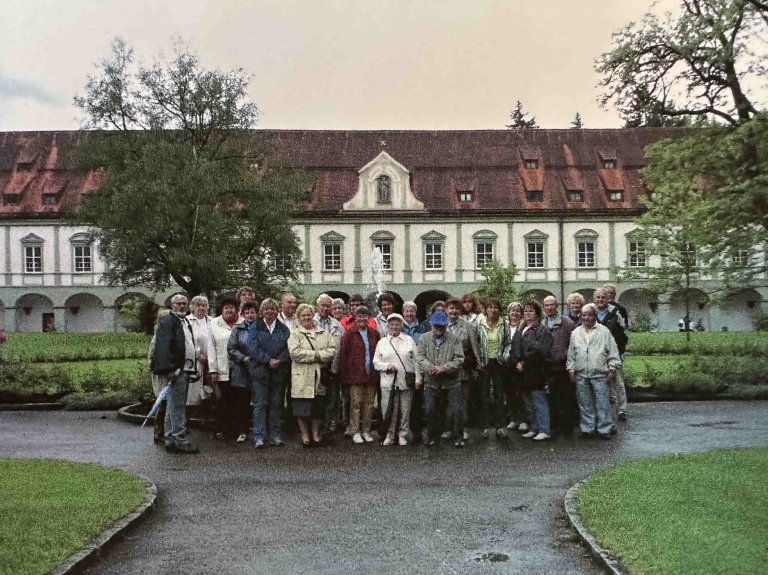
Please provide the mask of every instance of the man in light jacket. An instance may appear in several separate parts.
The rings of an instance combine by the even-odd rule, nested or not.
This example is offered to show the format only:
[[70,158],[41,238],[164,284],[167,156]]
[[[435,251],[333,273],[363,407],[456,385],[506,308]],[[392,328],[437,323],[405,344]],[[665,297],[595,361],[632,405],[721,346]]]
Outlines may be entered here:
[[613,423],[610,407],[610,387],[616,376],[616,371],[621,368],[621,361],[616,343],[609,329],[603,325],[597,323],[597,307],[592,303],[584,305],[581,312],[582,324],[573,331],[569,346],[566,367],[572,381],[576,386],[577,401],[579,405],[581,438],[592,437],[596,435],[603,439],[610,440]]

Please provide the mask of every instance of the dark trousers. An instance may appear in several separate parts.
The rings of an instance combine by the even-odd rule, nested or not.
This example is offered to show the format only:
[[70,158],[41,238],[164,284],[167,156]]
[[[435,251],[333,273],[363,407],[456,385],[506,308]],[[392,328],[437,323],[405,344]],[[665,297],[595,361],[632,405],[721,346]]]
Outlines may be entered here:
[[564,363],[552,363],[547,366],[547,382],[549,389],[549,398],[551,425],[553,431],[561,433],[572,433],[579,420],[579,411],[575,387],[570,378]]
[[[424,405],[426,413],[426,420],[430,441],[438,441],[446,425],[452,425],[451,431],[456,437],[461,431],[463,393],[461,384],[448,389],[441,389],[429,387],[424,388]],[[447,408],[440,408],[447,403]]]
[[221,391],[221,397],[217,409],[217,430],[229,438],[235,438],[242,434],[247,434],[249,429],[249,419],[251,414],[250,403],[250,389],[246,388],[231,386],[229,382],[219,382],[219,387]]
[[491,359],[488,364],[481,373],[479,390],[481,410],[478,422],[481,428],[486,429],[490,427],[496,428],[506,426],[504,401],[505,401],[503,377],[506,369],[495,359]]
[[325,399],[325,406],[323,420],[321,430],[322,435],[327,436],[331,434],[331,429],[332,425],[338,423],[340,419],[339,411],[340,401],[340,395],[339,374],[335,374],[331,373],[327,381],[327,387]]

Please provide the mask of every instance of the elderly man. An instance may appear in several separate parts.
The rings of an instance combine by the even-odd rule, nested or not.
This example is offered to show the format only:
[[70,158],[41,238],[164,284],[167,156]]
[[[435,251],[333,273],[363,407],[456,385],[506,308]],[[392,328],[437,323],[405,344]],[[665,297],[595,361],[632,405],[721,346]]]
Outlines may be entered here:
[[597,323],[597,307],[593,304],[586,304],[581,311],[582,325],[576,328],[572,334],[568,351],[566,367],[575,386],[580,413],[580,423],[581,437],[585,438],[597,436],[610,441],[613,425],[610,410],[610,385],[615,379],[617,370],[622,366],[617,345],[608,328]]
[[447,396],[448,408],[447,420],[453,424],[453,436],[459,436],[463,395],[461,384],[461,371],[464,361],[462,342],[457,336],[447,332],[448,317],[444,311],[438,310],[433,312],[430,318],[431,332],[423,334],[417,345],[416,363],[424,381],[424,399],[428,432],[427,445],[432,446],[436,445],[441,435],[438,407],[443,399]]
[[186,402],[190,378],[197,377],[195,345],[191,327],[186,319],[188,299],[182,294],[176,294],[171,300],[172,313],[165,316],[159,321],[155,337],[155,346],[151,361],[152,372],[169,381],[164,427],[164,443],[166,451],[181,453],[198,453],[198,448],[186,439]]
[[315,324],[325,330],[334,338],[336,352],[330,366],[331,376],[328,382],[326,394],[326,404],[321,433],[327,439],[335,431],[338,419],[340,387],[339,382],[339,357],[338,353],[341,338],[344,333],[343,327],[331,314],[333,306],[333,299],[328,295],[324,293],[319,295],[316,301],[316,313],[314,317]]
[[[628,340],[626,333],[626,323],[616,306],[609,303],[608,295],[605,289],[599,288],[594,291],[593,297],[597,312],[597,321],[609,329],[615,340],[621,357],[623,358]],[[615,433],[617,421],[626,419],[627,402],[625,385],[622,370],[619,369],[612,384],[611,403]]]
[[571,319],[560,314],[557,299],[550,295],[543,300],[543,314],[542,323],[552,336],[553,342],[549,357],[546,361],[546,376],[549,389],[549,398],[552,427],[563,433],[571,434],[575,424],[578,411],[574,387],[571,383],[565,367],[571,336],[576,326]]
[[298,306],[298,300],[296,296],[290,292],[282,295],[280,312],[277,317],[280,322],[288,328],[289,332],[292,332],[298,324],[298,320],[295,315],[296,310]]

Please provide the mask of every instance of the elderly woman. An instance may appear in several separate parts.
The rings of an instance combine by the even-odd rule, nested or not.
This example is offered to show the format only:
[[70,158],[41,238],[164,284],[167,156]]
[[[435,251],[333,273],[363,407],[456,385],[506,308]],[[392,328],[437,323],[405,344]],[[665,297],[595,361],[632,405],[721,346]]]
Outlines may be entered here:
[[396,433],[398,445],[407,446],[410,432],[410,413],[414,387],[416,383],[415,354],[415,344],[412,338],[402,333],[403,319],[400,314],[393,313],[387,317],[388,335],[378,342],[373,361],[374,367],[380,374],[382,410],[386,416],[390,414],[386,434],[383,445],[394,445]]
[[566,302],[567,306],[567,317],[573,321],[577,327],[582,324],[581,313],[582,308],[585,304],[585,299],[583,295],[577,292],[573,292],[567,296]]
[[376,318],[376,324],[380,337],[386,337],[388,333],[388,326],[387,319],[389,315],[395,311],[395,299],[390,293],[382,293],[377,300],[377,304],[380,311]]
[[[521,391],[521,375],[513,368],[505,370],[504,386],[506,405],[506,414],[509,420],[506,430],[511,431],[517,430],[524,433],[529,431],[527,417],[524,413],[523,402]],[[518,302],[511,302],[507,308],[507,318],[505,325],[504,347],[502,353],[504,363],[509,366],[513,339],[520,329],[523,316],[523,305]],[[497,430],[497,435],[505,435],[501,430]]]
[[195,346],[197,369],[197,381],[190,381],[187,399],[187,406],[194,406],[200,405],[203,399],[211,399],[209,392],[212,388],[212,381],[210,376],[208,355],[209,349],[211,319],[208,315],[209,303],[207,297],[198,294],[190,300],[190,313],[186,318],[192,330]]
[[325,404],[330,374],[330,366],[336,351],[336,341],[332,335],[314,322],[314,309],[309,304],[300,304],[296,313],[299,323],[288,339],[288,348],[292,362],[291,369],[291,403],[293,415],[297,418],[301,435],[301,442],[304,447],[309,447],[313,444],[320,446],[322,441],[320,427],[325,411]]
[[261,320],[253,323],[249,328],[248,349],[249,360],[248,364],[252,385],[253,427],[253,441],[256,449],[263,448],[268,441],[274,446],[284,446],[282,434],[283,409],[286,384],[290,375],[290,356],[287,345],[291,331],[277,319],[278,311],[276,300],[267,298],[262,301],[259,309]]
[[349,387],[350,401],[350,418],[348,432],[355,444],[370,443],[375,440],[370,432],[371,428],[374,396],[379,384],[379,374],[373,366],[374,353],[380,338],[377,330],[369,327],[370,311],[366,306],[358,306],[354,313],[354,322],[341,338],[339,352],[339,367],[342,384]]
[[232,297],[221,300],[221,315],[216,317],[210,322],[209,357],[209,368],[212,381],[219,386],[220,400],[217,409],[217,439],[237,438],[237,442],[242,443],[247,439],[250,396],[250,391],[245,381],[241,378],[230,379],[230,362],[228,346],[233,329],[239,320],[238,311],[238,302]]
[[344,300],[340,298],[333,298],[331,312],[331,316],[339,322],[346,314],[346,306]]
[[545,388],[547,375],[545,363],[552,346],[552,337],[547,328],[541,324],[542,310],[538,302],[532,300],[525,303],[523,307],[523,321],[518,332],[516,332],[512,343],[511,360],[517,372],[522,375],[523,398],[531,429],[521,437],[542,441],[550,438],[550,425],[548,400]]
[[[244,427],[239,427],[238,431],[237,442],[242,443],[247,439],[247,424],[249,416],[249,407],[252,383],[248,370],[249,356],[248,346],[249,336],[249,330],[258,317],[255,301],[246,301],[240,308],[243,320],[233,326],[226,348],[230,362],[229,383],[230,390],[245,390],[234,392],[238,405],[231,405],[234,411],[242,410],[241,421],[245,423]],[[233,422],[231,430],[236,426]]]

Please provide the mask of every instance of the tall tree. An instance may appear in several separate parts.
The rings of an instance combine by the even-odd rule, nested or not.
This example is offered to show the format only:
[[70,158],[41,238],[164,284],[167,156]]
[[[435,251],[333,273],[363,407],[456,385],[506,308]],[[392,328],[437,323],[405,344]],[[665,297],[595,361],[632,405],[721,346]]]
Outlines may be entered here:
[[601,85],[605,89],[599,100],[604,105],[615,103],[625,120],[652,112],[655,118],[708,118],[732,125],[753,117],[761,107],[752,94],[750,80],[765,75],[767,46],[764,40],[768,34],[767,10],[763,3],[750,0],[682,0],[678,16],[667,15],[664,21],[649,12],[640,24],[632,23],[613,34],[613,49],[599,57],[595,69],[604,76]]
[[695,129],[685,138],[659,142],[647,147],[648,166],[641,173],[651,194],[647,200],[648,213],[640,218],[640,225],[663,224],[671,228],[678,226],[683,213],[691,219],[691,227],[695,229],[696,243],[717,255],[708,262],[711,271],[719,273],[727,286],[739,287],[766,281],[762,278],[768,269],[760,248],[768,239],[768,116],[759,115],[734,127],[718,126]]
[[515,109],[510,113],[511,124],[505,126],[511,129],[534,128],[538,128],[539,127],[536,122],[535,117],[527,118],[527,114],[523,109],[522,103],[518,100],[516,103]]
[[85,197],[73,211],[74,221],[91,226],[107,266],[105,276],[110,285],[142,285],[162,290],[175,284],[189,293],[211,293],[247,283],[265,293],[274,283],[294,279],[300,252],[289,221],[292,202],[307,190],[307,177],[277,156],[274,143],[251,132],[259,112],[247,96],[248,79],[240,69],[227,72],[203,69],[195,52],[177,41],[171,60],[159,58],[150,66],[135,64],[132,51],[121,39],[113,41],[111,57],[102,61],[95,76],[89,77],[83,94],[74,101],[85,112],[84,135],[77,157],[83,167],[102,170],[103,180],[97,191]]
[[582,129],[584,126],[582,119],[579,112],[577,111],[571,123],[571,128],[578,129]]

